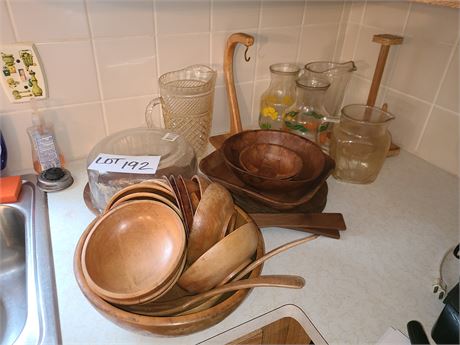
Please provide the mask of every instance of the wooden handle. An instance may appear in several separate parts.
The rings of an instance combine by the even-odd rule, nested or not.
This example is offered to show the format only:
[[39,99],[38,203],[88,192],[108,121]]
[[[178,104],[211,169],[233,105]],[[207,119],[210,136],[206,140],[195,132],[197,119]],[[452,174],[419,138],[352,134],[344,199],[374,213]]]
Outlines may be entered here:
[[[132,311],[139,314],[154,316],[167,316],[179,313],[184,311],[196,304],[208,298],[228,292],[243,289],[248,289],[256,287],[272,287],[293,288],[297,289],[301,288],[305,285],[305,281],[301,276],[285,275],[267,275],[233,282],[196,295],[182,297],[170,302],[160,303],[148,305],[122,306],[123,309]],[[169,308],[165,306],[172,306]]]
[[390,47],[392,45],[398,45],[402,43],[404,37],[386,34],[373,35],[373,42],[381,44],[381,48],[375,69],[372,82],[368,96],[367,105],[374,107],[377,96],[383,74]]
[[272,250],[261,257],[252,263],[239,273],[232,281],[237,281],[267,260],[276,255],[280,253],[298,245],[312,241],[320,236],[314,235],[290,242],[280,246]]
[[266,227],[271,226],[276,227],[280,227],[309,228],[307,227],[322,229],[329,229],[346,230],[346,226],[342,213],[336,213],[277,213],[273,214],[267,213],[251,213],[250,216],[259,227]]
[[237,98],[234,81],[233,68],[233,60],[235,47],[240,43],[245,45],[247,47],[252,46],[254,42],[254,37],[244,33],[236,33],[231,35],[230,35],[227,41],[224,54],[224,75],[228,98],[230,115],[230,134],[234,134],[242,131],[242,127]]

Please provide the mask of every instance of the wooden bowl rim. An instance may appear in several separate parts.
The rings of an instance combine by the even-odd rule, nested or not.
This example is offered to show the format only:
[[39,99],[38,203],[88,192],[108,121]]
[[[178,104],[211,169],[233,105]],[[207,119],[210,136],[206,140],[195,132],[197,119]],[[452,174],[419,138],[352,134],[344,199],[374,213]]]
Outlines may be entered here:
[[[301,183],[307,183],[313,181],[321,174],[324,169],[326,158],[324,153],[318,145],[312,141],[308,139],[293,133],[282,131],[259,129],[254,130],[245,130],[238,133],[232,135],[225,140],[220,148],[224,162],[234,169],[242,174],[248,175],[252,177],[267,181],[277,182],[289,184],[290,182]],[[234,141],[250,133],[255,133],[257,132],[262,132],[266,133],[275,132],[280,134],[278,135],[284,135],[291,136],[296,139],[306,142],[313,147],[318,153],[321,158],[322,162],[321,167],[317,172],[308,178],[300,179],[282,180],[274,178],[264,177],[254,174],[245,170],[238,166],[228,159],[225,152],[227,147]],[[304,164],[303,158],[301,163]],[[292,148],[288,148],[288,149],[292,150]]]
[[180,229],[176,229],[180,235],[180,245],[178,252],[182,255],[178,255],[174,260],[171,271],[166,274],[164,279],[166,279],[177,267],[181,262],[186,246],[186,238],[184,226],[182,221],[175,211],[166,205],[158,201],[150,200],[138,200],[127,203],[121,204],[108,212],[100,216],[90,230],[84,241],[82,248],[81,262],[82,266],[82,270],[86,280],[88,281],[88,284],[98,295],[113,299],[120,300],[138,298],[147,294],[155,290],[156,286],[142,289],[140,291],[128,293],[116,293],[105,289],[96,284],[89,273],[85,265],[86,251],[88,246],[89,240],[101,224],[104,221],[115,213],[119,212],[125,208],[134,207],[139,204],[155,205],[172,212],[171,214],[180,225]]
[[148,189],[153,191],[153,193],[160,191],[170,196],[170,201],[175,201],[175,196],[173,190],[162,183],[158,183],[154,182],[156,180],[147,180],[142,182],[136,183],[123,188],[117,192],[109,199],[103,212],[104,213],[108,212],[112,207],[115,202],[122,197],[137,192],[134,190],[141,188]]
[[[115,201],[112,206],[109,210],[110,210],[124,203],[135,201],[141,201],[154,200],[159,201],[163,203],[174,210],[179,216],[183,222],[183,217],[182,213],[177,205],[170,200],[158,194],[149,192],[135,192],[124,196]],[[147,199],[130,200],[133,199],[140,198],[144,197]]]
[[[90,289],[82,273],[81,260],[81,253],[83,244],[90,229],[91,223],[82,234],[76,246],[74,257],[74,273],[78,284],[83,294],[98,312],[111,319],[122,324],[126,327],[142,329],[154,334],[169,334],[165,330],[188,325],[201,325],[210,319],[215,321],[206,326],[212,326],[221,320],[212,319],[217,315],[227,315],[237,307],[248,295],[251,289],[240,290],[231,294],[224,300],[210,308],[186,315],[162,317],[141,315],[122,310],[104,300]],[[262,234],[258,228],[259,241],[257,252],[257,259],[265,254],[265,247]],[[263,266],[263,264],[251,271],[250,278],[260,276]],[[250,216],[235,204],[237,210],[246,220],[251,221]],[[187,334],[191,332],[187,330],[179,334]],[[206,328],[202,326],[200,329]]]

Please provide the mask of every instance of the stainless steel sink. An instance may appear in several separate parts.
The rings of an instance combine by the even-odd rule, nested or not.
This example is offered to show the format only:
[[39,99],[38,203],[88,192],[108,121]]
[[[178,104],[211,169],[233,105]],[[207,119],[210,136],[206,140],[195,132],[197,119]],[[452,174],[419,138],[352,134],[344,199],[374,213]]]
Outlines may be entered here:
[[46,194],[40,191],[36,186],[36,177],[32,175],[24,175],[20,199],[16,203],[0,204],[0,345],[9,344],[48,344],[61,343],[52,254],[49,226]]

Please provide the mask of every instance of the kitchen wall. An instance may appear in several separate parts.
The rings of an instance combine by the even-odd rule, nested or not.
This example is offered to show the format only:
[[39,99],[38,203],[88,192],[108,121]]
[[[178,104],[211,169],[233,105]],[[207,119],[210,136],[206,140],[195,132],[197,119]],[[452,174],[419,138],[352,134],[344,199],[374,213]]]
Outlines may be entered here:
[[372,43],[373,34],[386,33],[404,36],[403,45],[391,47],[383,77],[377,105],[386,102],[396,117],[390,128],[394,141],[406,150],[456,175],[460,175],[459,126],[460,119],[459,56],[460,10],[451,8],[406,2],[354,2],[350,9],[341,56],[344,60],[352,59],[357,61],[358,69],[349,87],[345,102],[366,102],[380,48],[377,43]]
[[[144,125],[144,109],[148,102],[158,94],[157,78],[163,73],[197,63],[210,65],[219,72],[216,88],[213,127],[213,133],[222,133],[228,130],[228,109],[222,71],[224,43],[232,32],[245,32],[255,36],[255,44],[249,50],[250,62],[244,62],[242,46],[235,53],[235,75],[240,109],[244,125],[249,126],[257,120],[259,96],[269,84],[269,64],[287,61],[303,64],[310,61],[328,59],[356,59],[359,70],[351,83],[345,102],[365,102],[379,48],[371,39],[373,33],[389,32],[403,34],[406,39],[401,47],[392,47],[378,102],[388,102],[390,109],[398,116],[391,129],[395,143],[450,172],[458,174],[459,107],[458,102],[458,10],[401,2],[297,1],[151,0],[146,1],[120,0],[72,0],[68,1],[22,0],[0,0],[0,44],[32,40],[37,46],[48,80],[49,98],[38,103],[47,120],[54,123],[60,145],[68,160],[86,157],[91,148],[104,136],[122,129]],[[31,124],[30,104],[10,104],[0,91],[0,126],[7,142],[9,153],[9,172],[16,173],[32,168],[30,146],[25,129]],[[156,124],[161,127],[161,118],[156,114]]]

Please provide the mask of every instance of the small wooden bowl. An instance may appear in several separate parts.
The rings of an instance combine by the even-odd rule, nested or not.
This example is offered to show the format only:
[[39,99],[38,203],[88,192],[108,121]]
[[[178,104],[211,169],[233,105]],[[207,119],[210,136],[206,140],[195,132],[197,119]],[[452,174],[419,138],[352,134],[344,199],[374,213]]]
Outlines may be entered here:
[[160,195],[175,203],[176,201],[175,197],[174,192],[170,186],[162,179],[158,179],[156,180],[149,180],[139,183],[134,184],[124,188],[113,195],[109,200],[103,213],[108,212],[112,207],[115,202],[121,198],[133,193],[138,193],[142,192],[153,193]]
[[[84,243],[92,227],[90,225],[82,234],[75,250],[74,261],[74,271],[77,282],[82,292],[87,299],[99,313],[121,327],[130,330],[135,330],[141,334],[150,333],[159,335],[176,336],[194,333],[210,327],[220,322],[236,309],[250,293],[251,289],[238,290],[234,293],[226,294],[222,300],[210,308],[186,315],[181,316],[159,317],[140,315],[125,311],[107,302],[91,290],[83,274],[82,263],[82,251]],[[258,243],[256,255],[256,259],[264,255],[264,241],[261,233],[259,229],[258,234]],[[238,213],[238,223],[251,222],[252,220],[241,208],[236,208]],[[253,270],[248,278],[254,278],[260,276],[262,269],[262,265]]]
[[[306,188],[320,175],[324,168],[326,156],[318,145],[311,141],[298,135],[288,132],[276,130],[248,130],[233,135],[225,140],[221,147],[221,150],[225,163],[241,181],[250,185],[259,190],[277,192],[286,192]],[[275,179],[255,175],[250,172],[243,169],[240,163],[240,155],[243,150],[248,147],[257,144],[261,144],[280,145],[296,153],[302,160],[302,169],[293,179]]]
[[136,200],[155,200],[163,203],[174,210],[179,216],[183,221],[183,216],[181,211],[178,206],[170,200],[154,192],[138,192],[129,194],[122,197],[115,201],[108,211],[124,203],[129,202]]
[[186,240],[184,226],[176,212],[166,205],[157,201],[148,201],[142,200],[122,204],[100,217],[91,229],[82,249],[82,265],[85,278],[92,290],[100,296],[122,303],[144,297],[163,285],[180,264],[185,250]]
[[255,223],[249,222],[235,230],[214,245],[201,256],[189,267],[184,272],[178,281],[178,285],[189,292],[196,293],[207,291],[218,285],[229,275],[244,262],[251,258],[257,249],[258,238],[257,233],[258,229]]
[[262,143],[252,145],[242,150],[239,157],[239,161],[242,167],[247,171],[255,175],[263,178],[282,179],[287,179],[292,178],[301,172],[303,164],[302,159],[298,154],[291,150],[280,145]]
[[203,194],[200,200],[194,216],[193,221],[188,240],[187,253],[187,264],[191,265],[210,248],[224,237],[227,230],[228,224],[234,212],[234,206],[232,197],[229,191],[218,183],[211,183]]

